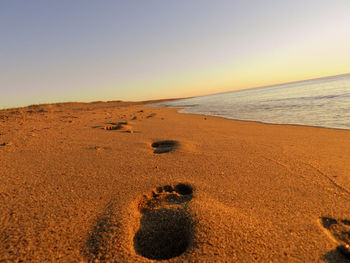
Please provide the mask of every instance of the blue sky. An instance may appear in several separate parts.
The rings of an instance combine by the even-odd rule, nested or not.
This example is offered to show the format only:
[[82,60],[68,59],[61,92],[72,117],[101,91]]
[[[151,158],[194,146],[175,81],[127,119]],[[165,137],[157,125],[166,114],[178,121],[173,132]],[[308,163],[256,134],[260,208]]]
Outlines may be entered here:
[[27,1],[5,0],[0,2],[0,108],[20,106],[31,104],[67,101],[121,100],[138,100],[199,95],[278,83],[350,72],[350,0],[323,1],[309,0],[270,0],[210,1],[206,0],[168,1],[157,0],[99,1],[80,0],[72,1]]

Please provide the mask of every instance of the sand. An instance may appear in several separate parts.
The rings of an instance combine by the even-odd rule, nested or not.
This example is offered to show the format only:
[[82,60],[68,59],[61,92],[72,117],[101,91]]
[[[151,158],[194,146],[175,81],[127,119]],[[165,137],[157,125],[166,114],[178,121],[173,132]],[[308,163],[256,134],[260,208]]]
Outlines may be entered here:
[[176,113],[176,109],[147,107],[145,103],[98,102],[90,104],[55,104],[0,111],[0,262],[153,262],[160,260],[171,262],[346,262],[345,252],[350,236],[350,131],[289,125],[275,125],[229,120],[207,116]]

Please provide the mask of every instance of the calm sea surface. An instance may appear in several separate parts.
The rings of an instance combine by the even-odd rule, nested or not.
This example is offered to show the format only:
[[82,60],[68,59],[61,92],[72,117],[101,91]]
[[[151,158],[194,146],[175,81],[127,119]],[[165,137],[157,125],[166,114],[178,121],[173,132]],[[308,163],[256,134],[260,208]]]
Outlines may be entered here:
[[185,113],[202,114],[223,117],[231,119],[258,121],[267,123],[288,124],[294,124],[335,128],[350,129],[350,74],[338,76],[279,85],[258,88],[204,96],[162,103],[153,105],[153,106],[176,107],[185,108],[179,111]]

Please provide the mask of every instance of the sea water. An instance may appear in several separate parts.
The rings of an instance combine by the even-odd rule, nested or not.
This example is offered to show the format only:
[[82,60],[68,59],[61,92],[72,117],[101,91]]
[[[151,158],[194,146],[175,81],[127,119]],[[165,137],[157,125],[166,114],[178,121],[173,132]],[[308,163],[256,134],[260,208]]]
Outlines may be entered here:
[[216,116],[232,119],[241,120],[257,121],[266,123],[283,124],[292,124],[344,129],[350,129],[350,74],[324,78],[263,87],[229,92],[167,102],[153,105],[154,106],[177,107],[184,108],[179,111],[185,113],[200,114]]

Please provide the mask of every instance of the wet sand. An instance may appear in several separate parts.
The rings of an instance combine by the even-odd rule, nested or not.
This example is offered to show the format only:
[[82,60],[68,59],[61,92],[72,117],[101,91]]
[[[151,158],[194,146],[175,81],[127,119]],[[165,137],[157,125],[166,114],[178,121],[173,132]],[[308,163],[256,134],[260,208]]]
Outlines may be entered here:
[[88,104],[55,104],[0,111],[0,262],[153,262],[160,259],[175,262],[346,262],[346,245],[350,240],[350,131],[287,125],[275,125],[229,120],[214,117],[176,113],[176,109],[147,107],[142,103],[101,103]]

